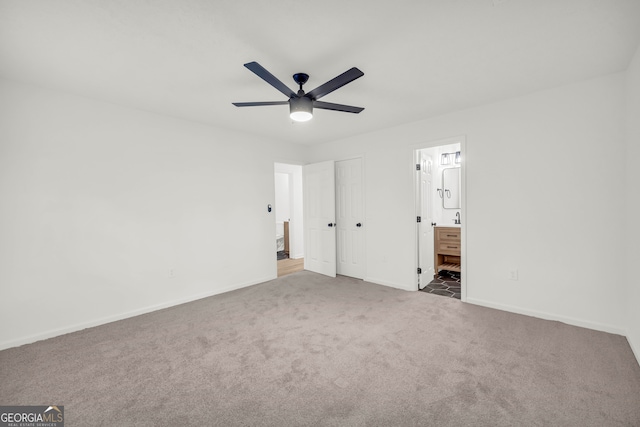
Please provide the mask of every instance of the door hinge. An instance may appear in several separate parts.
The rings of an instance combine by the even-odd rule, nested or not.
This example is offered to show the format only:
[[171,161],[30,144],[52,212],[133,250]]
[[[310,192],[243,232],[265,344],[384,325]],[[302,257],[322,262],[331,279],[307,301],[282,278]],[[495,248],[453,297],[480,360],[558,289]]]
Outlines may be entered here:
[[422,274],[422,270],[419,266],[417,269],[417,274]]
[[419,171],[421,170],[421,166],[420,164],[416,164],[416,170]]
[[420,223],[421,223],[421,216],[417,216],[417,222]]

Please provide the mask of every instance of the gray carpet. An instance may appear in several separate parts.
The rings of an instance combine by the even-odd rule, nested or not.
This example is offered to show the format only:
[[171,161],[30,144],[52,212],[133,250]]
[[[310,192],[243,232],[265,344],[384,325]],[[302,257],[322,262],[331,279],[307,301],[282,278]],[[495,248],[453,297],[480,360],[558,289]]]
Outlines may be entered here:
[[259,285],[67,335],[0,352],[0,405],[65,405],[66,426],[565,426],[640,426],[640,369],[624,337],[465,304],[460,301],[420,292],[406,292],[343,277],[331,279],[309,272],[301,272]]

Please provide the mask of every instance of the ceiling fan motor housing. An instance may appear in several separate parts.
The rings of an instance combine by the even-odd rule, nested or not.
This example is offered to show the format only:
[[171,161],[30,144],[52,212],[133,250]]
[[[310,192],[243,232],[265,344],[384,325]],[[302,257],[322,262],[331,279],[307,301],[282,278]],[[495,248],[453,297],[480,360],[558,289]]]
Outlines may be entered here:
[[[309,120],[312,116],[313,104],[311,99],[307,97],[303,96],[296,98],[292,97],[289,102],[290,106],[290,115],[292,119],[300,121],[304,121]],[[298,119],[295,118],[298,117]]]

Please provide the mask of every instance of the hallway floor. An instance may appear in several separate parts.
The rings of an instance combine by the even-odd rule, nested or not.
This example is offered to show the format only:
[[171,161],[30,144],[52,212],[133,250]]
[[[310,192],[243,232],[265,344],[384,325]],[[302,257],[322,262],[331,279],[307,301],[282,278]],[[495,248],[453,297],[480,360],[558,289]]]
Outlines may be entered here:
[[277,260],[277,277],[280,277],[303,270],[304,268],[304,259],[302,258],[296,259],[285,258]]
[[438,273],[438,277],[433,280],[422,289],[420,291],[457,299],[461,299],[461,294],[460,273],[456,272],[443,270]]

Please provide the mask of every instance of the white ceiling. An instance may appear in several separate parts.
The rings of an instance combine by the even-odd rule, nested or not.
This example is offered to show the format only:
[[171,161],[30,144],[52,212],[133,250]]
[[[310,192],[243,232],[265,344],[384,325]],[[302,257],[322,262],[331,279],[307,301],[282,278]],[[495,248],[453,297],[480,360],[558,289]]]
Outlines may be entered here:
[[[330,141],[605,74],[625,70],[640,41],[640,0],[237,0],[0,0],[0,76],[124,105],[286,141],[308,144]],[[365,76],[324,97],[323,101],[366,107],[360,115],[316,109],[312,122],[292,124],[286,106],[236,108],[231,102],[287,100],[282,94],[242,66],[255,60],[293,89],[292,73],[305,72],[311,76],[305,90],[310,90],[356,65]]]

